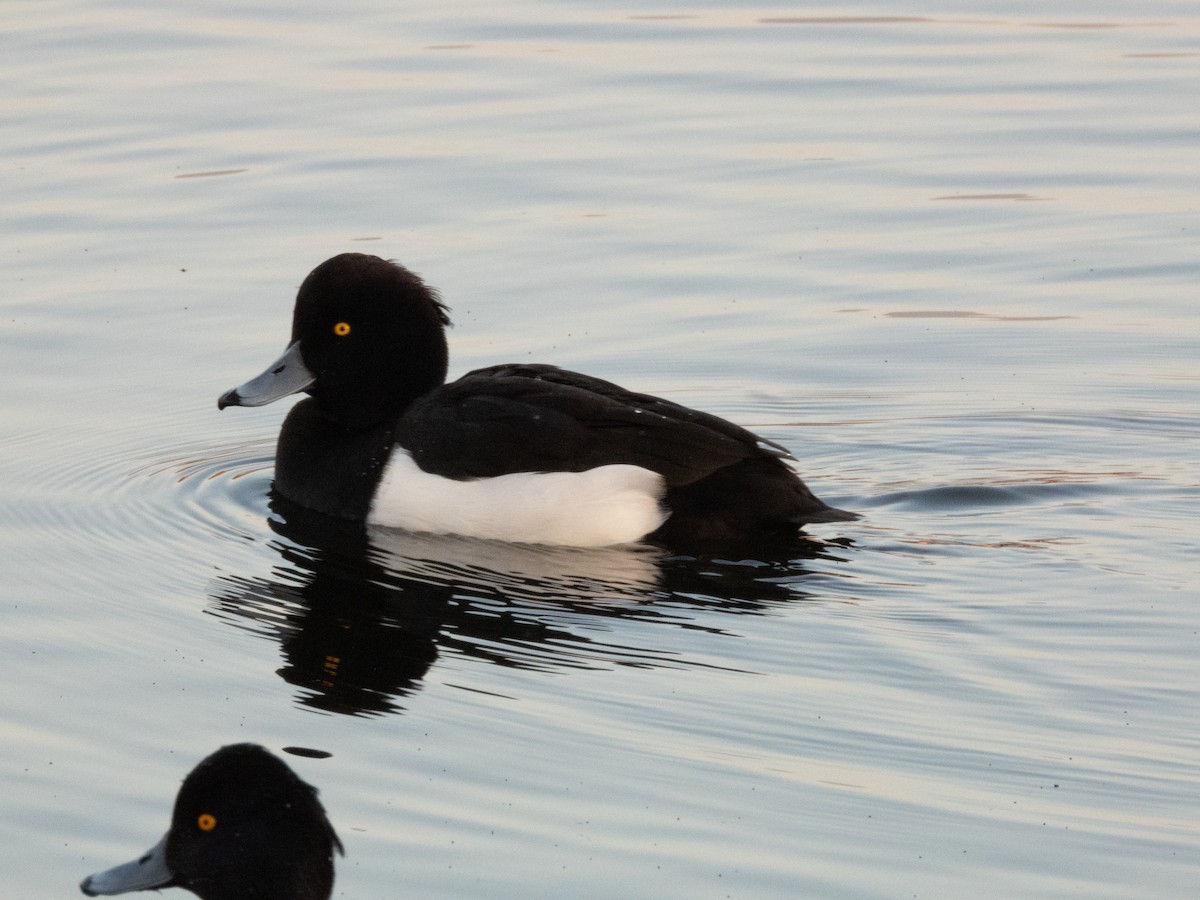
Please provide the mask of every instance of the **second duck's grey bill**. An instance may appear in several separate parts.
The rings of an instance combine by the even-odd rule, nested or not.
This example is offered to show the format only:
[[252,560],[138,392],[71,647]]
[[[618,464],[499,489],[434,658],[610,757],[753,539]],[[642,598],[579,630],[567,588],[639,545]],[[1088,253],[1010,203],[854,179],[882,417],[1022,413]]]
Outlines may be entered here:
[[86,896],[114,895],[138,891],[158,889],[171,886],[175,877],[166,864],[166,839],[165,835],[157,844],[138,859],[92,875],[85,879],[79,887]]
[[281,398],[304,390],[313,384],[315,377],[304,363],[300,351],[300,342],[296,341],[290,345],[280,358],[258,376],[227,392],[218,399],[218,408],[223,409],[228,406],[255,407],[265,405]]

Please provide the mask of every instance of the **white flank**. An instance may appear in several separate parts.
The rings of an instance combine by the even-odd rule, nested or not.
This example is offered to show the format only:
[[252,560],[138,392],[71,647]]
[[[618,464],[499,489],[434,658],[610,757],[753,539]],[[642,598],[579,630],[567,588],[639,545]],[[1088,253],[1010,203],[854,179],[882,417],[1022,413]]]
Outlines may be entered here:
[[661,502],[666,487],[660,474],[633,465],[608,465],[582,472],[521,473],[464,481],[457,481],[421,471],[408,452],[398,448],[392,453],[374,498],[368,520],[372,524],[409,530],[518,542],[594,547],[636,542],[660,526],[668,515]]

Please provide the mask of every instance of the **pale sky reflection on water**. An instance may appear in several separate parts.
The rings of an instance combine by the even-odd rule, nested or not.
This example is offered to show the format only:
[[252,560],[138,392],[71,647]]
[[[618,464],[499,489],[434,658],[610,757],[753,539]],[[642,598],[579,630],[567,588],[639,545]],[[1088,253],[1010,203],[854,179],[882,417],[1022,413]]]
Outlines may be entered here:
[[[4,897],[73,897],[82,876],[138,854],[163,832],[180,778],[217,745],[246,740],[331,754],[288,760],[321,794],[347,847],[334,896],[519,897],[639,897],[1191,897],[1197,872],[1195,469],[1200,350],[1195,298],[1200,17],[1192,3],[995,3],[969,11],[941,2],[917,9],[514,4],[392,5],[362,0],[342,5],[164,7],[126,2],[23,4],[5,10],[2,111],[0,352],[7,389],[0,399],[0,648],[14,689],[0,693],[1,881]],[[295,287],[317,262],[348,249],[397,258],[437,286],[452,309],[452,374],[497,361],[545,361],[580,369],[724,415],[786,445],[819,495],[865,514],[861,523],[817,530],[796,558],[690,561],[625,548],[595,554],[377,533],[366,550],[269,504],[273,441],[286,407],[216,412],[216,397],[284,348]]]

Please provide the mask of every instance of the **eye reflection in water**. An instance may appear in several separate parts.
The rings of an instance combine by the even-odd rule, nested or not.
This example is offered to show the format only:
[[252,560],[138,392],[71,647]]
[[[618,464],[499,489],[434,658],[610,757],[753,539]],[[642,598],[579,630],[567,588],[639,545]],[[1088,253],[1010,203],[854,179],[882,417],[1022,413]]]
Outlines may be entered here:
[[619,620],[657,623],[667,627],[720,631],[710,613],[759,614],[773,607],[811,599],[798,584],[809,571],[805,563],[850,546],[803,539],[767,554],[714,557],[672,556],[660,549],[644,545],[581,549],[518,544],[365,527],[323,517],[273,495],[269,525],[278,536],[269,546],[281,558],[268,577],[220,576],[211,589],[211,612],[227,621],[280,642],[284,663],[277,674],[299,689],[298,704],[323,711],[366,716],[403,712],[404,698],[415,692],[440,653],[448,652],[511,667],[535,670],[627,666],[684,668],[710,665],[671,651],[666,639],[646,647],[620,641]]

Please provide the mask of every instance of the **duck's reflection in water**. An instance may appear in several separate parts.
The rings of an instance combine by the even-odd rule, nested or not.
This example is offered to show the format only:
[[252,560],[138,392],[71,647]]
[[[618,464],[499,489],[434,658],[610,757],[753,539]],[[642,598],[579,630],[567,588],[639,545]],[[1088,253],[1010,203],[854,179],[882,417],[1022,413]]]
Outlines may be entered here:
[[670,627],[724,631],[713,613],[753,613],[809,598],[798,584],[807,572],[806,561],[831,556],[843,546],[803,540],[772,559],[725,561],[674,556],[648,545],[582,549],[515,544],[363,527],[328,519],[274,497],[269,525],[279,537],[270,544],[281,559],[267,577],[220,576],[213,586],[211,612],[231,622],[280,641],[285,662],[277,674],[301,689],[297,702],[320,710],[355,715],[377,715],[400,711],[441,652],[527,669],[602,668],[623,665],[685,667],[710,665],[674,652],[666,636],[645,647],[626,635],[617,620],[655,622]]

